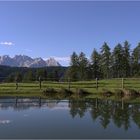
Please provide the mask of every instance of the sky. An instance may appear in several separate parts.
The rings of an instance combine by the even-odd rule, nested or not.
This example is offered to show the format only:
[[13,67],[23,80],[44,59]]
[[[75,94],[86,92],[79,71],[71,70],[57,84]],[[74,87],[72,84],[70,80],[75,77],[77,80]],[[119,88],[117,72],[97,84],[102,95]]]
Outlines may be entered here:
[[132,50],[140,41],[140,1],[134,1],[136,2],[128,1],[115,1],[117,2],[109,1],[45,1],[5,1],[0,1],[0,55],[9,55],[12,57],[15,55],[27,55],[34,58],[39,57],[46,59],[50,57],[53,57],[61,63],[61,64],[66,66],[69,65],[69,57],[74,51],[78,53],[82,51],[86,54],[89,58],[94,48],[95,48],[99,51],[104,42],[107,42],[112,49],[118,43],[123,43],[126,39],[130,42]]

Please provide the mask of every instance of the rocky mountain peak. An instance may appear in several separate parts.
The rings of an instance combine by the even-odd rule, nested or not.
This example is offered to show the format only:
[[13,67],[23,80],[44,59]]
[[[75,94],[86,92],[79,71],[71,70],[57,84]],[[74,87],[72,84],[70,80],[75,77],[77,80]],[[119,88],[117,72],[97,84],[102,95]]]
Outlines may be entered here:
[[58,62],[53,58],[52,57],[50,58],[45,62],[49,65],[47,66],[60,66],[59,62]]
[[28,56],[24,55],[16,55],[12,58],[7,55],[3,55],[5,56],[0,56],[0,65],[14,66],[19,67],[38,67],[53,66],[61,66],[54,58],[50,58],[46,61],[41,58],[42,57],[36,58],[34,58],[34,59]]

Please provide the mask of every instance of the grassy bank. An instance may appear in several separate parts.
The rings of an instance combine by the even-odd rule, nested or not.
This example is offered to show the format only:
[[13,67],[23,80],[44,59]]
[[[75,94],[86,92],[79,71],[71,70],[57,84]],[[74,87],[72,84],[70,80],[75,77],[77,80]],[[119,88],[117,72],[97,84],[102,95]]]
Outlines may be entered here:
[[[110,92],[114,94],[115,95],[116,91],[121,90],[122,90],[122,85],[125,90],[134,90],[138,92],[140,91],[140,79],[133,78],[129,79],[123,79],[123,82],[121,78],[119,79],[118,79],[98,80],[98,87],[97,89],[97,84],[95,80],[91,81],[87,81],[69,82],[71,83],[65,82],[59,82],[47,81],[43,81],[41,85],[41,89],[40,89],[38,81],[29,83],[19,83],[18,86],[19,86],[17,90],[16,89],[16,84],[14,83],[0,83],[0,96],[6,95],[9,96],[9,95],[12,96],[45,96],[41,94],[44,92],[43,91],[49,88],[52,88],[58,92],[62,90],[60,89],[69,89],[69,86],[72,92],[76,93],[78,89],[81,89],[89,93],[90,93],[89,97],[94,97],[99,96],[103,93]],[[114,97],[111,98],[115,98],[115,96]]]
[[[96,82],[95,80],[91,81],[87,81],[71,82],[70,83],[66,82],[59,82],[43,81],[42,84],[42,90],[48,88],[48,87],[51,88],[57,89],[64,88],[68,88],[70,84],[70,89],[74,90],[75,89],[79,88],[84,89],[88,91],[94,93],[92,94],[98,93],[103,90],[106,89],[113,91],[115,89],[122,89],[122,79],[111,79],[109,80],[99,80],[98,83],[98,91],[96,88]],[[16,84],[14,83],[0,83],[0,93],[3,92],[36,92],[40,92],[41,90],[39,88],[39,82],[35,81],[37,82],[25,83],[19,83],[19,87],[17,91],[16,88]],[[140,90],[140,79],[134,79],[130,78],[132,79],[124,79],[124,83],[123,87],[127,89],[131,89]]]

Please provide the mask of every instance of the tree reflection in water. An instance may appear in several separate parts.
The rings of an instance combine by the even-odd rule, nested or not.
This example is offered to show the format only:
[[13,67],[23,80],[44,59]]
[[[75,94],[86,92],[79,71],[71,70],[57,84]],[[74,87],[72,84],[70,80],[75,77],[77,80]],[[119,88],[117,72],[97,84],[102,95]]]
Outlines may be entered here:
[[[46,107],[51,109],[58,106],[62,108],[65,107],[65,108],[69,108],[69,112],[72,118],[78,117],[82,118],[88,113],[90,113],[90,115],[92,118],[93,122],[99,121],[99,122],[104,129],[108,128],[110,123],[112,123],[119,128],[122,128],[127,131],[131,126],[132,121],[134,123],[140,128],[140,104],[125,103],[122,99],[122,101],[118,101],[103,99],[92,99],[66,100],[48,100],[39,98],[35,99],[37,98],[28,99],[30,98],[2,98],[1,96],[0,101],[0,108],[5,109],[9,109],[7,108],[11,107],[16,111],[21,111],[33,107],[37,108]],[[60,103],[61,103],[64,102],[64,106],[60,106],[59,102]]]
[[71,100],[69,101],[70,113],[72,117],[73,118],[78,115],[81,119],[83,116],[84,116],[88,106],[87,107],[86,102],[78,100]]
[[82,117],[84,117],[85,113],[89,111],[94,122],[98,119],[103,128],[106,129],[110,123],[111,121],[119,128],[125,128],[123,129],[127,131],[131,126],[129,121],[133,121],[140,129],[140,104],[131,104],[123,102],[119,102],[111,100],[103,99],[105,100],[93,99],[92,100],[84,101],[76,100],[78,101],[72,100],[70,100],[70,106],[69,104],[70,109],[70,113],[73,118],[77,116]]

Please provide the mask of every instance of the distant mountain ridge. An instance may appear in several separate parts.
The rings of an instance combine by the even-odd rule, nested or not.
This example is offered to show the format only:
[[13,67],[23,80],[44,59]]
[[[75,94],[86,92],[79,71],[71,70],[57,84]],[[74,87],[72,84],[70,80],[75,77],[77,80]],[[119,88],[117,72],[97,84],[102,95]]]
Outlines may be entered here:
[[15,55],[13,58],[8,55],[2,55],[4,56],[0,56],[0,65],[3,65],[15,67],[24,67],[35,68],[39,67],[54,66],[61,66],[60,63],[53,58],[50,58],[47,60],[42,59],[41,57],[37,58],[32,58],[28,56],[24,55]]

